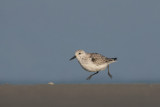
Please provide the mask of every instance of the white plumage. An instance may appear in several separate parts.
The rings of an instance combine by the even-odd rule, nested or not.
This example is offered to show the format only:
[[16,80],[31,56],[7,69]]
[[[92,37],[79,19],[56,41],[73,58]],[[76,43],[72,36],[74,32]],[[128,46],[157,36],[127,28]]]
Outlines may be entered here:
[[77,58],[78,61],[84,70],[85,69],[87,71],[91,72],[95,72],[94,74],[90,75],[87,79],[87,80],[91,79],[92,76],[96,74],[100,71],[102,71],[106,69],[108,66],[108,74],[110,77],[111,79],[112,77],[112,76],[109,71],[109,64],[110,64],[117,61],[117,58],[108,58],[103,56],[103,55],[96,53],[87,53],[83,50],[78,50],[75,52],[75,56],[70,59],[71,60],[75,58]]

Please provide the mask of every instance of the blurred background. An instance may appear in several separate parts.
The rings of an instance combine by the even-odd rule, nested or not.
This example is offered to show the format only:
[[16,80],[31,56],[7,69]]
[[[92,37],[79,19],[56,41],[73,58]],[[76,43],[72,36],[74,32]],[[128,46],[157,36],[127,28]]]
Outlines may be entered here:
[[[6,83],[17,84],[40,84],[47,83],[51,81],[57,84],[79,84],[83,83],[87,84],[92,83],[100,84],[111,83],[160,83],[160,69],[159,65],[160,57],[160,1],[156,0],[1,0],[0,3],[0,84]],[[107,74],[107,70],[101,72],[88,81],[86,79],[91,73],[82,69],[76,59],[72,61],[68,61],[74,54],[77,49],[82,49],[89,53],[96,52],[108,57],[118,57],[118,62],[114,63],[110,65],[110,71],[113,77],[111,80]]]

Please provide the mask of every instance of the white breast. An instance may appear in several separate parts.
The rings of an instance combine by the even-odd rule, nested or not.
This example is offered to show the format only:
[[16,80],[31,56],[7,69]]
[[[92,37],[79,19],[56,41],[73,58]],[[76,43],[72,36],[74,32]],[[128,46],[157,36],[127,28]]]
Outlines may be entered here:
[[106,69],[107,65],[108,64],[97,65],[90,61],[86,61],[88,62],[84,61],[86,62],[81,61],[83,62],[79,62],[83,69],[88,70],[86,71],[93,72],[102,71]]

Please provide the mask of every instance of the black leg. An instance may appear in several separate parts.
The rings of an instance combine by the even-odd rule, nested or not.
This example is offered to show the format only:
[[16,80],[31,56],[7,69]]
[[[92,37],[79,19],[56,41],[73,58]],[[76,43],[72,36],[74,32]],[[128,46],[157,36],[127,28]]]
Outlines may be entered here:
[[87,80],[90,80],[92,77],[94,75],[100,72],[98,70],[96,73],[92,74],[88,77],[87,76]]
[[108,74],[111,79],[112,79],[112,76],[109,71],[109,64],[108,67]]

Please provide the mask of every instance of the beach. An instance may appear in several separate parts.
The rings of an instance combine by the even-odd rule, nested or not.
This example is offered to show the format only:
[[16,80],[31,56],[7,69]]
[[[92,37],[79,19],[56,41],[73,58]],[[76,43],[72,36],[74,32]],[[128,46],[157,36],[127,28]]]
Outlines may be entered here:
[[5,85],[0,85],[0,107],[160,107],[160,85],[158,84],[60,84],[50,85],[46,84],[32,85],[13,85],[7,84]]

